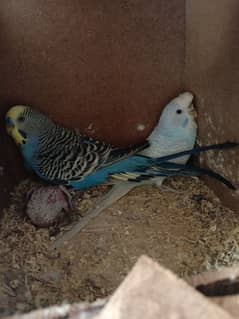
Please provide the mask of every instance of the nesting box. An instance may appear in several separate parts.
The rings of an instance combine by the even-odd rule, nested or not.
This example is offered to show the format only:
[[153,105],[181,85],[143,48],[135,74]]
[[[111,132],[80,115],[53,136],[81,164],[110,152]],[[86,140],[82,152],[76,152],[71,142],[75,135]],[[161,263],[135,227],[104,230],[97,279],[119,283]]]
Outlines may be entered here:
[[[0,142],[1,154],[0,163],[1,180],[0,207],[5,208],[8,204],[9,194],[21,179],[27,176],[22,164],[21,158],[14,144],[6,134],[4,126],[4,115],[10,106],[17,104],[30,105],[48,114],[56,121],[68,127],[76,128],[85,133],[116,145],[124,146],[143,141],[148,135],[157,121],[163,108],[170,99],[185,90],[192,91],[195,95],[195,103],[198,111],[199,141],[204,144],[228,141],[239,141],[239,110],[238,106],[239,94],[239,44],[238,37],[239,23],[238,16],[239,4],[237,0],[157,0],[139,1],[127,0],[118,1],[74,0],[70,1],[0,0],[0,89],[1,135]],[[202,164],[214,169],[238,185],[239,179],[239,150],[221,154],[202,157]],[[238,210],[239,196],[215,182],[207,181],[209,185],[223,201],[227,207]],[[125,273],[129,269],[122,269],[122,279]]]

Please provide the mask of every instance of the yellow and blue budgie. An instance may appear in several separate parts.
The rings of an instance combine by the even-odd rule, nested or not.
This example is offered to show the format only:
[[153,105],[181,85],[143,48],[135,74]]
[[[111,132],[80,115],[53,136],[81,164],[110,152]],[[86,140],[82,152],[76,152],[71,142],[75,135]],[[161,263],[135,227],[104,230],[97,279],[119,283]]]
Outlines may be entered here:
[[[45,115],[27,106],[14,106],[6,113],[6,126],[9,133],[20,148],[26,167],[34,172],[41,178],[50,183],[64,185],[79,190],[106,183],[114,185],[111,190],[85,218],[89,219],[99,214],[100,211],[124,195],[134,187],[144,184],[157,184],[159,187],[167,176],[184,175],[196,176],[206,174],[220,180],[229,187],[234,188],[231,183],[218,174],[208,170],[185,164],[191,154],[195,154],[212,149],[228,148],[238,145],[234,143],[228,143],[194,148],[197,132],[197,127],[195,119],[195,111],[192,104],[193,94],[186,92],[173,99],[165,108],[157,125],[145,143],[124,149],[118,148],[91,138],[56,124]],[[76,227],[74,232],[78,232],[83,225],[85,221]]]

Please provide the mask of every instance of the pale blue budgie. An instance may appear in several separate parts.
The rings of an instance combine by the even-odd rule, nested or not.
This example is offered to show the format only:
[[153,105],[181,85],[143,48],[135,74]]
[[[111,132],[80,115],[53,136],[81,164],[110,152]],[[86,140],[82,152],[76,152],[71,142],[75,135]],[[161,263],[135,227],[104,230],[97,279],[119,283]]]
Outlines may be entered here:
[[[195,120],[196,114],[195,110],[192,104],[193,96],[190,92],[186,92],[173,99],[164,109],[157,125],[148,138],[149,146],[143,150],[140,154],[151,158],[160,158],[160,157],[179,152],[190,150],[194,147],[197,133],[197,125]],[[135,174],[125,173],[127,174],[119,174],[117,179],[111,180],[114,185],[108,193],[99,200],[95,207],[87,212],[85,217],[75,224],[71,230],[67,232],[54,243],[53,247],[55,248],[60,246],[64,241],[68,240],[81,230],[91,219],[99,214],[103,210],[119,199],[135,187],[147,184],[155,184],[160,187],[167,175],[156,177],[152,176],[140,182],[134,182]],[[172,159],[173,163],[185,164],[190,156],[190,152],[188,155]]]
[[[127,193],[130,189],[141,184],[154,183],[160,185],[165,177],[179,175],[196,175],[207,174],[220,180],[228,186],[233,188],[230,182],[214,172],[200,168],[184,165],[188,157],[193,154],[212,149],[219,149],[232,147],[236,144],[228,143],[192,149],[196,138],[196,124],[194,118],[194,110],[192,104],[193,95],[189,93],[184,93],[169,103],[163,112],[159,123],[146,142],[141,145],[120,149],[93,139],[69,129],[60,126],[56,124],[43,114],[27,106],[14,106],[6,113],[6,129],[20,148],[26,167],[48,182],[72,187],[77,190],[87,188],[105,183],[116,184],[94,211],[87,215],[87,219],[94,217],[104,208]],[[88,220],[84,220],[73,228],[71,234],[78,232]],[[134,154],[142,150],[149,146],[147,150],[138,155]],[[176,152],[187,150],[182,155]],[[175,163],[167,162],[174,159]],[[162,155],[173,154],[168,157]]]

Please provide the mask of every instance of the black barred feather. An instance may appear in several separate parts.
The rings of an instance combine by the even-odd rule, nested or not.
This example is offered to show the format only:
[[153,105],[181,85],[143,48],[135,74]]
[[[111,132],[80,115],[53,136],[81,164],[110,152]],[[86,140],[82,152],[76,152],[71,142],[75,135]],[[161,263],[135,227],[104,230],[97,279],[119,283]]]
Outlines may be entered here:
[[29,126],[33,122],[38,124],[38,146],[36,153],[34,167],[38,174],[48,181],[66,183],[70,181],[79,180],[90,174],[96,170],[104,166],[126,158],[137,152],[142,150],[148,146],[148,142],[130,147],[124,148],[118,148],[86,136],[73,130],[61,127],[42,114],[30,108],[26,108],[22,114],[24,117],[35,118],[35,121],[28,120]]

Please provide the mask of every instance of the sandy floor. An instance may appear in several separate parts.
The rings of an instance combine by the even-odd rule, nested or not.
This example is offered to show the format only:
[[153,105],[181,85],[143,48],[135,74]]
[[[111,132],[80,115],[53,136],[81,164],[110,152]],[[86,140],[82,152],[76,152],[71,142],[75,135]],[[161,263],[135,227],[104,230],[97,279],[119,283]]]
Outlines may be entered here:
[[[9,208],[5,210],[3,217],[0,222],[0,315],[12,313],[16,311],[20,312],[65,301],[73,301],[92,300],[110,294],[119,284],[141,254],[146,254],[152,257],[181,276],[197,273],[206,269],[217,268],[224,265],[231,265],[239,262],[239,215],[222,206],[218,199],[199,179],[183,178],[175,178],[168,185],[181,193],[163,192],[156,188],[148,186],[136,189],[110,208],[106,210],[76,237],[58,252],[52,252],[47,249],[58,233],[63,231],[70,226],[52,227],[48,229],[40,229],[32,225],[23,213],[26,194],[32,182],[26,181],[18,186],[12,196],[12,202]],[[87,192],[78,194],[76,201],[79,208],[78,214],[89,208],[106,189],[101,187]],[[75,213],[69,218],[72,222],[80,216]]]

